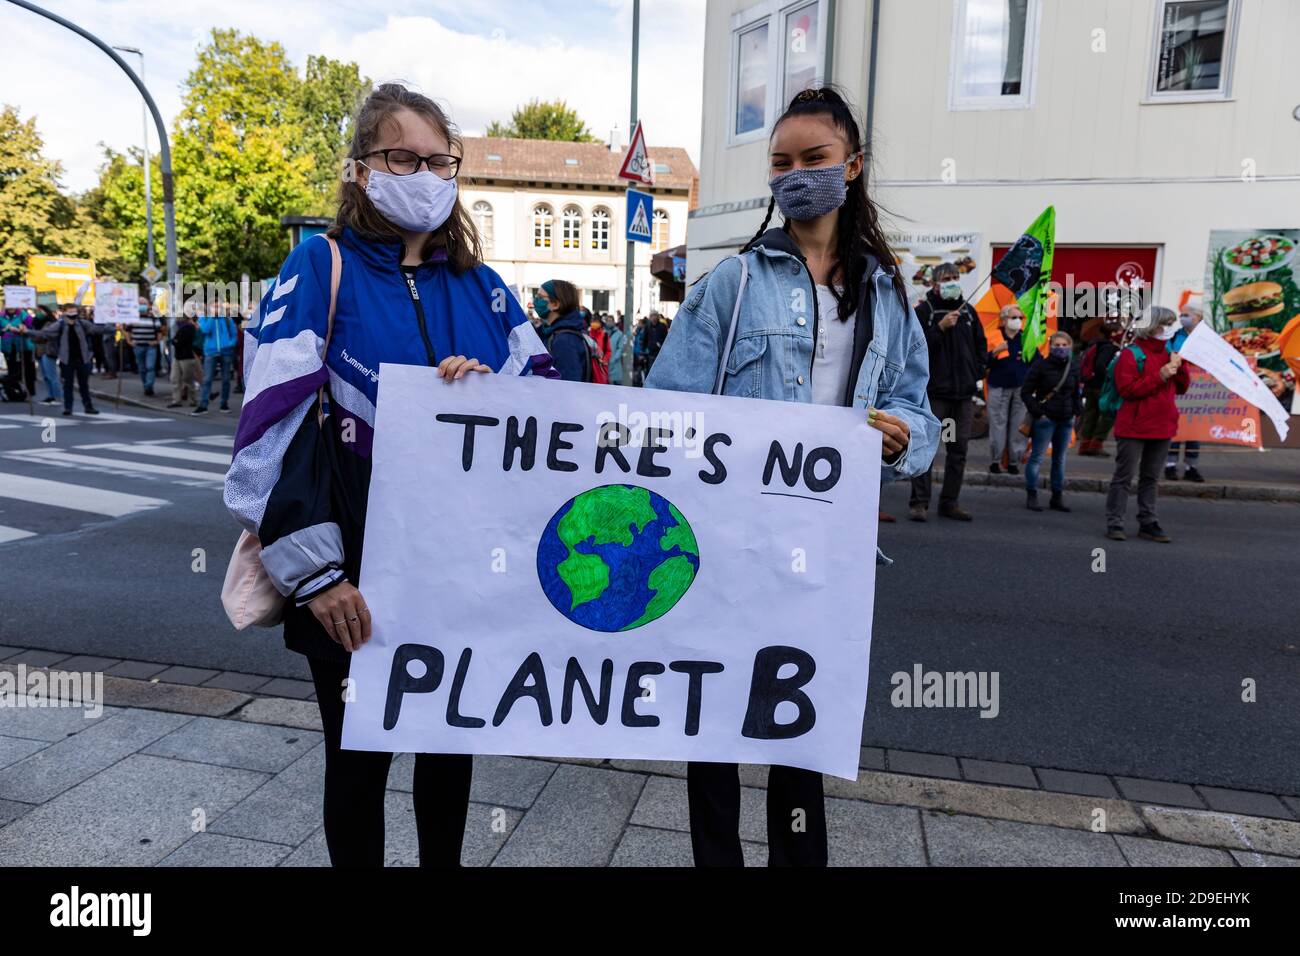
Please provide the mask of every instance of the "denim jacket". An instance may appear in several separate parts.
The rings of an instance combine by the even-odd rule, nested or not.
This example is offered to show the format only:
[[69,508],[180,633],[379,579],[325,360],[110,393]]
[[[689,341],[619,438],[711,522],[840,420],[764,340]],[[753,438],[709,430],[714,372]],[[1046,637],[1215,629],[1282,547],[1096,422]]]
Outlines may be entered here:
[[[780,229],[773,229],[747,254],[749,274],[723,389],[725,395],[810,403],[816,296],[811,277],[794,243]],[[862,410],[872,406],[908,422],[911,443],[896,462],[882,464],[882,481],[892,481],[912,477],[929,469],[937,449],[939,423],[931,411],[926,392],[929,356],[924,333],[912,310],[901,300],[888,273],[878,265],[868,272],[858,301],[872,303],[872,334],[852,390],[851,406]],[[646,387],[711,393],[736,300],[741,270],[738,258],[729,258],[698,281],[674,319],[671,330],[647,380]]]

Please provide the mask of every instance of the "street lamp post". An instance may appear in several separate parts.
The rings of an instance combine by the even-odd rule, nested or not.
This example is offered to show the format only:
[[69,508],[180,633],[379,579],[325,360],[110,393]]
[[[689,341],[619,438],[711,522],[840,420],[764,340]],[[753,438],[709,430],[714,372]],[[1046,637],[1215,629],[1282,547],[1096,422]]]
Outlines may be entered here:
[[9,2],[46,18],[76,33],[96,45],[126,73],[142,96],[149,111],[152,115],[160,141],[160,164],[163,181],[163,200],[166,238],[166,271],[169,285],[174,284],[177,270],[177,258],[174,207],[174,188],[169,141],[161,114],[154,100],[140,78],[112,47],[80,26],[27,0],[7,0]]
[[[147,264],[149,272],[153,273],[155,266],[155,246],[154,242],[151,179],[151,167],[148,128],[148,113],[146,105],[142,101],[143,147],[143,177],[145,199]],[[145,76],[145,63],[143,51],[135,47],[123,46],[114,46],[116,50],[135,54],[140,57],[140,76],[143,83]]]

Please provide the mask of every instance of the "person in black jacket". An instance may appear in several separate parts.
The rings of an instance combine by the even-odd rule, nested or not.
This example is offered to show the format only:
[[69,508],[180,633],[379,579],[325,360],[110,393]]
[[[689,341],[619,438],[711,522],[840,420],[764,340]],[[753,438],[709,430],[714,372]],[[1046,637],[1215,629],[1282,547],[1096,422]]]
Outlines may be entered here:
[[[969,522],[972,516],[958,505],[958,498],[962,486],[973,414],[973,400],[985,375],[987,360],[987,341],[979,315],[964,298],[959,281],[960,273],[955,263],[943,262],[932,269],[932,288],[916,307],[917,317],[925,331],[930,357],[928,394],[932,411],[942,424],[941,436],[946,456],[939,506],[941,516]],[[928,470],[911,481],[910,518],[915,521],[925,521],[932,494],[932,475]]]
[[1123,333],[1123,320],[1118,316],[1108,316],[1103,321],[1100,335],[1084,353],[1080,371],[1081,384],[1083,392],[1084,410],[1079,425],[1079,440],[1078,453],[1082,456],[1109,457],[1103,450],[1105,440],[1114,424],[1114,416],[1102,413],[1100,409],[1100,396],[1105,384],[1106,374],[1111,362],[1119,351],[1119,340]]
[[581,307],[579,290],[572,284],[563,280],[549,280],[541,285],[533,300],[534,310],[544,323],[538,331],[552,358],[553,364],[564,381],[586,382],[590,380],[590,362],[586,341],[588,323]]
[[1052,452],[1050,509],[1064,512],[1071,511],[1063,502],[1066,456],[1075,417],[1082,411],[1078,374],[1072,360],[1072,339],[1066,332],[1056,332],[1050,339],[1048,356],[1037,356],[1029,369],[1021,392],[1022,400],[1032,417],[1032,448],[1025,472],[1028,509],[1042,512],[1037,495],[1039,466],[1050,442]]

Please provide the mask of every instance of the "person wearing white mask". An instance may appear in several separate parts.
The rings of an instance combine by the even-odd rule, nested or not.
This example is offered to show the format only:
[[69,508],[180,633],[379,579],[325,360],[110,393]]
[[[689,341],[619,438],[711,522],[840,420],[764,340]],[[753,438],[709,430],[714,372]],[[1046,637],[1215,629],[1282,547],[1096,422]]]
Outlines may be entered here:
[[1020,394],[1029,366],[1023,359],[1021,333],[1025,316],[1019,306],[1013,303],[1001,308],[998,321],[1003,340],[988,353],[987,401],[989,421],[990,459],[989,471],[995,475],[1001,472],[1004,452],[1008,452],[1006,469],[1009,474],[1019,474],[1019,464],[1027,446],[1027,438],[1018,430],[1026,412]]
[[1114,369],[1114,386],[1123,403],[1116,414],[1114,431],[1117,441],[1115,468],[1106,499],[1107,539],[1122,541],[1127,539],[1123,526],[1132,476],[1137,472],[1139,538],[1168,544],[1171,539],[1157,522],[1156,505],[1160,473],[1170,442],[1177,431],[1179,414],[1175,396],[1186,392],[1191,378],[1178,353],[1167,349],[1179,326],[1177,314],[1168,308],[1151,306],[1136,320],[1137,339],[1120,353]]
[[[1177,468],[1181,452],[1185,465],[1183,480],[1195,483],[1203,483],[1205,479],[1197,467],[1199,460],[1200,442],[1191,440],[1184,443],[1172,442],[1166,459],[1165,476],[1166,480],[1179,480]],[[1183,343],[1203,318],[1202,296],[1192,296],[1181,308],[1179,316],[1179,327],[1170,343],[1171,351],[1180,352]]]
[[[224,497],[228,510],[261,544],[260,561],[271,582],[285,599],[284,640],[288,649],[304,655],[316,688],[325,746],[323,825],[331,863],[341,867],[375,867],[383,865],[385,791],[392,754],[340,747],[351,655],[371,639],[371,611],[359,587],[380,367],[388,363],[434,367],[442,389],[479,374],[558,376],[535,330],[501,277],[483,263],[479,238],[457,195],[461,142],[446,113],[433,100],[397,84],[383,84],[368,95],[357,116],[340,187],[335,221],[325,236],[315,236],[294,247],[262,301],[246,349],[254,349]],[[414,757],[413,806],[421,866],[457,866],[460,860],[472,772],[470,755],[419,753]],[[411,575],[433,578],[437,569],[412,567]]]

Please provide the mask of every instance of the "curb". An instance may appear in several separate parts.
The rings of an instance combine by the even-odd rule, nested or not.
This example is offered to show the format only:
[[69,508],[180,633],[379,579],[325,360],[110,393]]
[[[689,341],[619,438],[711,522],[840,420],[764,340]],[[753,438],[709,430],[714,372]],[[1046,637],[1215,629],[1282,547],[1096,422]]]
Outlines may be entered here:
[[[1205,484],[1193,484],[1160,480],[1158,493],[1163,497],[1196,498],[1211,500],[1225,499],[1276,502],[1300,502],[1300,488],[1266,486],[1235,483]],[[1023,492],[1025,488],[1024,476],[996,475],[984,471],[967,472],[964,478],[964,485],[1009,488]],[[1066,478],[1066,491],[1107,494],[1111,479],[1090,477]],[[1048,490],[1050,476],[1040,475],[1038,488]],[[1130,484],[1130,492],[1136,491],[1136,484]]]
[[[161,405],[126,396],[122,396],[119,400],[115,392],[100,390],[92,388],[91,395],[99,401],[106,403],[114,403],[179,417],[190,417],[190,408],[186,406],[180,409],[171,409]],[[212,415],[218,418],[224,414],[232,416],[232,420],[236,420],[239,412],[233,408],[228,414],[213,410]]]

